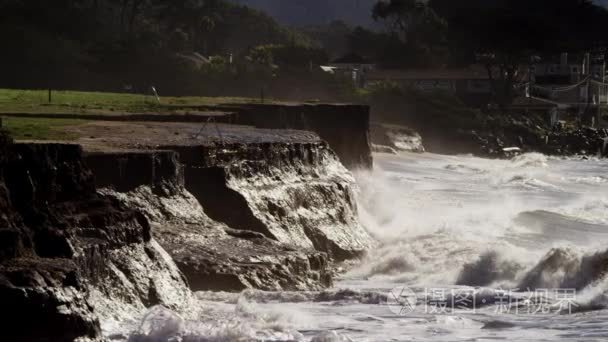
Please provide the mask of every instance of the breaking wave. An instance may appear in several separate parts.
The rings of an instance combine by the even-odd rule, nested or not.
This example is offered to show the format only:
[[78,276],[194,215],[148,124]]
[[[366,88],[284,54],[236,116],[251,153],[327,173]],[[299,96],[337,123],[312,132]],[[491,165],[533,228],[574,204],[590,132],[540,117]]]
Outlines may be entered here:
[[[297,330],[302,328],[302,321],[309,320],[311,327],[316,325],[315,319],[300,311],[292,310],[283,306],[269,309],[261,306],[241,296],[235,305],[225,305],[205,301],[200,303],[207,309],[206,314],[195,320],[189,320],[170,310],[161,306],[152,307],[145,315],[135,330],[129,337],[128,342],[167,342],[171,341],[194,342],[277,341],[299,341],[310,340]],[[312,337],[312,341],[349,341],[348,337],[329,331],[321,331]]]
[[[529,300],[557,305],[554,297],[535,298],[535,289],[570,288],[578,290],[575,311],[608,309],[608,209],[607,182],[601,173],[608,165],[605,161],[551,158],[538,154],[525,154],[509,160],[489,160],[466,156],[445,156],[405,153],[400,155],[376,156],[378,167],[373,171],[356,171],[360,221],[379,243],[362,261],[343,274],[336,289],[308,292],[269,292],[248,290],[241,293],[201,292],[196,295],[203,313],[198,318],[183,317],[161,307],[154,308],[132,328],[129,341],[301,341],[330,342],[358,340],[383,341],[405,336],[428,342],[441,335],[444,340],[462,340],[461,328],[480,339],[585,340],[589,333],[606,336],[600,313],[590,313],[587,320],[565,316],[521,319],[510,316],[495,316],[492,311],[503,289],[516,289],[507,299],[523,306]],[[387,299],[389,289],[403,285],[415,290],[419,306],[429,301],[421,289],[439,287],[471,290],[474,295],[471,307],[482,308],[482,315],[426,315],[420,311],[409,317],[396,319],[383,305]]]
[[542,154],[538,153],[527,153],[515,157],[511,159],[512,167],[522,168],[527,167],[541,167],[543,168],[548,166],[548,157]]
[[[380,247],[370,252],[364,262],[346,275],[347,279],[371,279],[416,285],[448,284],[470,286],[494,287],[503,286],[524,289],[569,287],[582,290],[600,281],[608,269],[608,252],[602,252],[600,241],[608,241],[608,202],[604,195],[559,197],[561,193],[570,193],[577,183],[571,178],[557,177],[549,164],[556,161],[541,154],[531,152],[506,161],[492,161],[469,157],[458,157],[460,163],[442,164],[432,156],[417,159],[408,165],[392,163],[397,157],[385,157],[384,168],[371,173],[359,172],[356,176],[361,188],[359,203],[367,226],[382,243]],[[534,190],[540,195],[529,195],[520,191]],[[559,205],[550,204],[554,197]],[[420,180],[428,177],[428,183]],[[436,186],[435,179],[442,184]]]

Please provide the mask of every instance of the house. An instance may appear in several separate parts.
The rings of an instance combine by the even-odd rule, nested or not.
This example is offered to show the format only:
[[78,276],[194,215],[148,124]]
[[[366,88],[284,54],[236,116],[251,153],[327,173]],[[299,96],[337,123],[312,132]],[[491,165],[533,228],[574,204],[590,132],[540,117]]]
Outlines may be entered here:
[[558,103],[563,107],[568,107],[569,111],[577,114],[583,122],[595,125],[603,120],[598,119],[601,106],[608,105],[608,86],[606,74],[606,63],[603,55],[593,55],[589,53],[571,56],[567,53],[562,53],[559,58],[551,57],[546,58],[541,62],[530,67],[531,74],[530,81],[530,95]]
[[355,53],[350,53],[346,55],[335,60],[330,63],[330,66],[339,69],[348,69],[352,70],[356,69],[362,71],[367,72],[375,69],[376,65],[372,62],[366,58],[359,55]]
[[531,92],[535,96],[544,98],[564,104],[577,105],[608,103],[608,84],[606,84],[606,65],[603,56],[593,56],[588,53],[581,57],[569,58],[568,53],[562,53],[558,61],[554,59],[548,58],[543,62],[530,67],[531,75]]
[[369,87],[382,82],[391,82],[425,91],[447,91],[455,94],[468,103],[474,105],[482,105],[488,102],[493,92],[492,84],[486,68],[480,65],[475,65],[465,68],[425,69],[393,70],[388,69],[382,70],[373,70],[367,73],[365,86]]
[[583,81],[589,77],[594,80],[604,82],[606,74],[606,65],[603,56],[593,55],[588,53],[581,56],[571,56],[567,53],[562,53],[557,60],[555,56],[546,57],[541,62],[531,66],[532,82],[542,84],[554,84],[558,85],[569,84],[574,84]]
[[539,115],[544,118],[547,123],[551,126],[557,125],[558,121],[563,120],[568,108],[567,106],[548,100],[540,98],[528,96],[520,96],[515,98],[511,104],[510,109],[514,111],[527,114],[530,113],[534,113]]
[[333,61],[327,66],[321,66],[322,70],[336,74],[341,74],[353,79],[353,81],[358,87],[363,87],[365,83],[367,73],[368,73],[376,68],[375,64],[369,60],[355,53],[350,53]]

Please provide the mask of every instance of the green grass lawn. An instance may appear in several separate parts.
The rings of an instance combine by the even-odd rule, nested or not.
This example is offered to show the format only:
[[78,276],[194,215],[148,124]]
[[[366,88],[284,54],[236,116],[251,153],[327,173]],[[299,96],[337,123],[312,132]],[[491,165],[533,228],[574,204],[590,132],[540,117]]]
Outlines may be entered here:
[[[195,106],[206,106],[233,103],[250,103],[260,101],[253,98],[219,97],[160,97],[160,104],[154,96],[137,94],[94,92],[66,91],[52,91],[52,101],[48,103],[48,90],[28,90],[0,89],[0,117],[4,114],[99,114],[111,115],[153,113],[166,114],[175,114],[194,113],[205,110],[198,110]],[[50,118],[3,116],[3,127],[8,130],[13,138],[19,140],[72,140],[77,138],[76,134],[70,131],[70,126],[86,123],[88,120],[57,118]]]
[[186,107],[212,105],[230,103],[247,103],[259,101],[258,99],[248,98],[220,97],[160,97],[160,104],[154,96],[148,95],[118,93],[63,91],[52,91],[52,101],[48,103],[48,90],[26,90],[0,89],[0,113],[44,113],[107,114],[142,113],[160,113],[171,112],[180,110],[180,106]]
[[86,123],[88,120],[64,119],[27,118],[2,117],[3,128],[7,130],[12,137],[17,140],[72,140],[77,138],[77,135],[69,131],[69,127],[72,126]]

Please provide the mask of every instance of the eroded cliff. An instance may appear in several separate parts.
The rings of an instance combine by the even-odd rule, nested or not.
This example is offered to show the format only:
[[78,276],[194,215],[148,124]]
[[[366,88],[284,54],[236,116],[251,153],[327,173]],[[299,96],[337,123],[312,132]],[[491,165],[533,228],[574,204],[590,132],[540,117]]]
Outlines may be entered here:
[[116,201],[96,193],[92,173],[82,164],[81,149],[78,145],[53,144],[13,144],[3,138],[0,171],[0,203],[2,210],[0,277],[0,300],[12,310],[5,320],[6,326],[2,336],[8,340],[37,341],[64,341],[101,339],[101,320],[109,322],[133,315],[152,305],[161,304],[178,309],[191,299],[191,294],[177,268],[151,237],[149,224],[141,213],[127,208]]
[[350,169],[357,168],[371,168],[373,164],[369,134],[370,124],[370,106],[346,104],[247,104],[249,105],[225,106],[227,109],[237,110],[237,114],[233,121],[234,123],[253,126],[268,129],[292,129],[312,131],[318,134],[322,139],[328,143],[344,165]]
[[233,229],[254,231],[279,242],[329,253],[333,258],[341,260],[357,256],[370,246],[371,240],[358,221],[354,190],[356,186],[354,179],[324,142],[314,139],[303,142],[292,142],[276,141],[264,143],[236,144],[215,144],[207,146],[179,147],[169,147],[179,151],[185,168],[185,186],[199,201],[208,215],[213,219],[226,224]]
[[130,331],[122,325],[141,316],[146,308],[160,304],[184,315],[196,315],[197,304],[190,290],[238,291],[249,288],[268,290],[315,290],[331,286],[334,262],[359,256],[374,243],[358,222],[354,179],[327,144],[314,133],[288,130],[266,130],[240,126],[223,127],[216,137],[195,126],[184,124],[119,123],[107,126],[95,122],[94,127],[108,133],[102,140],[90,135],[74,144],[14,143],[0,133],[0,300],[14,308],[4,335],[10,340],[55,341],[126,339],[126,335],[108,336],[111,331]]
[[[226,225],[208,217],[195,197],[186,190],[178,177],[180,165],[175,158],[173,165],[176,170],[173,175],[167,174],[153,182],[147,182],[145,177],[137,187],[123,193],[111,187],[103,189],[100,192],[142,212],[151,222],[153,235],[168,252],[186,277],[192,290],[238,291],[249,288],[268,290],[311,290],[323,288],[332,285],[330,263],[327,254],[310,249],[291,248],[252,231],[231,229]],[[104,159],[122,160],[134,155],[117,153],[105,154]],[[152,152],[150,156],[175,156],[175,152],[163,151]],[[169,160],[172,158],[151,158],[151,161]],[[100,158],[97,154],[92,158]]]
[[[314,134],[291,131],[250,133],[236,142],[202,142],[182,141],[178,144],[156,145],[160,150],[147,152],[147,160],[141,153],[123,152],[94,152],[87,155],[87,161],[97,173],[105,172],[104,180],[110,175],[116,179],[102,181],[109,186],[102,193],[110,194],[128,206],[143,211],[153,224],[153,234],[185,273],[193,290],[241,290],[247,288],[271,290],[310,290],[329,286],[331,282],[331,261],[360,256],[373,242],[358,221],[354,193],[355,185],[353,177],[341,164],[331,149]],[[157,171],[153,176],[145,172],[141,178],[136,176],[140,167]],[[138,179],[140,183],[132,184],[132,179]],[[112,173],[103,170],[120,170]]]

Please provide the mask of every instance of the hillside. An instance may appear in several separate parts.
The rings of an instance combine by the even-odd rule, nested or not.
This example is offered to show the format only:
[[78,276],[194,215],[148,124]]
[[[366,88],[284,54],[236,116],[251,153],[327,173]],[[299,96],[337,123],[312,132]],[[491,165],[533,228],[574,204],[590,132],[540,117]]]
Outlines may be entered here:
[[608,7],[608,0],[595,0],[595,4],[596,3],[599,5],[606,7]]
[[230,1],[252,7],[266,12],[284,24],[299,26],[325,24],[335,20],[342,20],[352,25],[370,26],[374,23],[371,17],[371,9],[376,0],[267,0],[230,0]]

